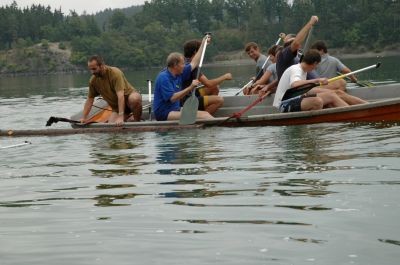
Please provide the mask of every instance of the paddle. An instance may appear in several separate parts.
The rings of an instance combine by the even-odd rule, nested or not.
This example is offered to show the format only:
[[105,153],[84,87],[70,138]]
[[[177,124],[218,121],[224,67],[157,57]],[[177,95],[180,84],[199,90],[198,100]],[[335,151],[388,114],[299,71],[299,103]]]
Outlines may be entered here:
[[[250,80],[247,84],[242,87],[239,91],[235,93],[235,96],[238,96],[243,90],[249,86],[250,86],[259,79],[261,78],[264,73],[264,70],[268,61],[269,61],[270,56],[268,56],[262,67],[257,74],[255,78],[255,79]],[[282,39],[281,35],[275,44],[276,45],[278,45]]]
[[308,33],[308,35],[304,46],[303,53],[304,54],[308,51],[311,45],[310,39],[311,40],[312,33],[314,26],[312,26]]
[[23,146],[31,144],[31,142],[27,141],[23,141],[25,142],[17,144],[6,146],[0,146],[0,149],[7,149],[17,147]]
[[51,116],[47,122],[46,123],[47,128],[49,125],[50,127],[53,123],[62,122],[66,122],[75,124],[84,126],[85,125],[91,124],[92,123],[96,123],[94,122],[82,123],[81,121],[73,120],[66,118],[61,117],[57,117]]
[[[92,123],[96,123],[96,121],[94,121],[83,123],[79,121],[61,117],[57,117],[51,116],[46,123],[46,126],[50,126],[54,123],[61,122],[65,122],[72,123],[78,125],[84,126]],[[149,109],[150,119],[151,120],[151,95],[151,82],[152,81],[148,80],[149,84],[149,104],[147,104],[142,107],[142,111],[143,110]],[[91,106],[98,109],[101,109],[102,111],[96,114],[96,115],[102,112],[107,111],[112,111],[111,108],[109,109],[106,107],[101,107],[94,104]]]
[[[179,123],[181,125],[186,125],[195,123],[197,115],[198,108],[199,102],[197,97],[195,94],[195,90],[192,90],[191,96],[186,100],[183,106],[181,111],[181,115]],[[203,62],[208,40],[206,39],[205,38],[204,46],[202,51],[200,60],[199,65],[197,69],[197,73],[196,78],[197,80],[199,77]],[[210,34],[211,33],[206,33],[206,37],[207,39]]]
[[151,90],[152,82],[151,80],[147,80],[148,84],[149,101],[149,118],[150,122],[152,119],[152,107],[151,103],[152,99],[152,94]]
[[362,87],[373,87],[375,86],[372,82],[364,80],[357,80],[356,84]]
[[[356,82],[354,82],[354,83],[361,87],[373,87],[375,86],[372,82],[364,80],[360,81],[361,80],[356,80]],[[350,77],[345,77],[346,80],[352,82],[353,82],[351,79]],[[341,73],[339,72],[336,73],[339,75],[341,75]]]
[[[315,87],[320,86],[320,84],[318,83],[310,83],[308,84],[307,84],[292,88],[287,90],[282,99],[282,101],[285,100],[307,93],[310,90]],[[352,72],[328,79],[328,83],[329,83],[342,79],[351,75],[375,68],[379,68],[381,64],[379,61],[378,63],[358,70]]]
[[234,118],[238,119],[246,112],[264,100],[267,96],[271,94],[271,91],[268,91],[262,96],[257,97],[257,99],[245,108],[239,112],[236,112],[234,113],[226,119],[219,123],[217,126],[219,126],[225,123],[231,119]]

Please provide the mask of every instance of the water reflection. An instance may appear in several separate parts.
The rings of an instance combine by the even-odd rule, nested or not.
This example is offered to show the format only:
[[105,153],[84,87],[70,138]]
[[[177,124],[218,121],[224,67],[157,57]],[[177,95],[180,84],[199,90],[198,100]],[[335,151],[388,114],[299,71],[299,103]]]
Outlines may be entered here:
[[321,240],[306,238],[296,238],[290,237],[286,239],[290,240],[304,243],[312,243],[319,244],[329,242],[326,240]]
[[94,176],[104,178],[113,178],[119,176],[126,176],[137,175],[139,171],[136,169],[104,169],[100,170],[96,169],[90,169],[92,176]]
[[[318,127],[304,125],[306,126],[290,126],[282,128],[280,135],[275,133],[274,142],[285,151],[277,158],[279,162],[286,166],[283,170],[286,172],[298,171],[313,172],[319,172],[338,169],[335,167],[325,165],[336,161],[353,159],[355,156],[347,154],[329,154],[331,147],[341,141],[341,139],[336,139],[332,131],[332,127]],[[336,134],[345,129],[340,126],[335,126],[335,130]]]
[[394,245],[400,246],[400,241],[396,240],[386,239],[378,239],[380,242],[385,243],[391,244]]
[[128,203],[116,203],[113,201],[120,200],[127,200],[135,198],[140,195],[145,195],[143,194],[130,193],[126,193],[124,194],[114,195],[106,194],[102,194],[94,197],[93,200],[94,200],[98,202],[94,205],[100,207],[120,206],[128,206],[132,204]]
[[125,135],[112,134],[110,135],[99,135],[98,138],[90,138],[91,151],[90,155],[92,159],[92,163],[94,167],[88,169],[93,176],[105,179],[117,178],[123,176],[129,176],[129,183],[100,183],[95,186],[95,189],[100,191],[115,190],[123,190],[124,192],[120,194],[99,194],[90,199],[97,201],[94,206],[103,207],[129,206],[131,203],[115,201],[128,201],[135,198],[140,195],[145,195],[132,192],[130,190],[136,187],[135,181],[135,177],[139,175],[141,166],[149,164],[147,160],[148,156],[143,152],[144,136],[140,134],[130,135]]
[[69,198],[65,197],[67,198],[49,198],[30,200],[24,200],[0,202],[0,207],[20,208],[29,207],[47,206],[53,204],[47,203],[43,203],[41,202],[56,201],[62,201],[81,200],[88,200],[85,198]]
[[101,184],[97,186],[96,185],[96,189],[100,190],[107,189],[112,189],[127,188],[136,187],[136,185],[130,184],[114,184],[116,185],[108,184]]
[[306,211],[321,211],[332,210],[332,208],[324,207],[320,205],[285,205],[275,205],[275,207],[289,208],[292,209]]
[[[195,185],[204,185],[213,187],[215,183],[216,184],[221,183],[223,182],[216,181],[210,180],[212,181],[207,181],[203,179],[189,179],[191,180],[183,179],[177,179],[176,181],[162,182],[161,182],[158,184],[165,185],[190,185],[188,184]],[[210,184],[212,185],[209,185]]]
[[[171,133],[156,133],[156,137],[154,138],[156,151],[157,153],[156,162],[161,165],[165,165],[165,167],[157,169],[157,173],[161,175],[205,175],[209,173],[211,169],[206,166],[202,166],[206,163],[207,155],[209,154],[210,150],[205,143],[204,139],[200,138],[201,131],[191,130],[192,131],[173,132],[173,135],[171,139]],[[186,165],[194,165],[196,166],[189,167]]]
[[300,196],[319,197],[334,193],[336,192],[328,191],[327,188],[332,184],[328,181],[324,181],[316,179],[289,179],[278,183],[278,186],[290,187],[286,189],[274,189],[274,192],[278,193],[282,196]]
[[139,174],[139,167],[145,163],[144,162],[147,158],[146,154],[136,152],[135,149],[141,149],[143,142],[143,138],[142,137],[133,138],[126,135],[121,135],[115,134],[113,135],[103,135],[91,143],[92,147],[91,155],[93,159],[93,164],[100,165],[106,165],[103,169],[93,168],[89,169],[94,177],[95,176],[105,178],[112,178],[118,176],[131,176]]
[[136,138],[133,138],[128,135],[124,134],[110,134],[106,135],[99,135],[98,139],[92,143],[92,149],[95,151],[102,151],[121,150],[125,150],[134,149],[139,147],[143,145],[143,134],[142,134]]
[[272,224],[273,225],[285,225],[306,226],[311,226],[312,224],[297,222],[276,221],[264,220],[208,220],[199,219],[195,220],[176,220],[174,221],[181,222],[185,222],[199,224],[248,224],[263,225],[267,224],[268,225]]
[[195,190],[185,191],[177,191],[162,193],[158,194],[164,197],[171,198],[207,198],[219,196],[230,196],[237,195],[241,192],[249,192],[247,191],[256,192],[264,191],[266,190],[256,189],[251,189],[243,190],[245,189],[237,190],[219,190],[199,189],[193,189]]
[[199,234],[208,233],[207,231],[193,230],[178,230],[175,232],[179,233],[188,234]]
[[189,132],[190,131],[182,132],[188,137],[185,139],[181,138],[181,136],[173,141],[172,142],[169,133],[157,133],[157,141],[156,146],[158,153],[156,161],[161,164],[197,164],[202,162],[206,155],[207,151],[204,147],[204,143],[197,137],[198,133],[194,130]]
[[260,204],[206,204],[194,203],[190,203],[182,201],[173,201],[171,204],[183,206],[200,207],[236,207],[265,207],[268,205]]

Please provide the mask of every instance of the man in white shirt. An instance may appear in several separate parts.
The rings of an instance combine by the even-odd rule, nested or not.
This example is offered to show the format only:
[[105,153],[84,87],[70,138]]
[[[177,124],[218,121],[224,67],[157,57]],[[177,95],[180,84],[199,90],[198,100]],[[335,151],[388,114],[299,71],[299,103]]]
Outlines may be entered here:
[[287,90],[291,88],[298,88],[311,83],[318,83],[321,85],[327,85],[329,81],[325,78],[319,78],[310,80],[306,80],[307,76],[307,73],[313,71],[321,61],[321,57],[317,50],[309,50],[304,56],[301,63],[290,66],[283,74],[279,82],[273,104],[276,107],[282,112],[293,112],[314,110],[318,110],[327,107],[343,107],[349,105],[333,92],[328,90],[323,92],[319,89],[314,92],[311,90],[305,94],[284,100],[282,100]]

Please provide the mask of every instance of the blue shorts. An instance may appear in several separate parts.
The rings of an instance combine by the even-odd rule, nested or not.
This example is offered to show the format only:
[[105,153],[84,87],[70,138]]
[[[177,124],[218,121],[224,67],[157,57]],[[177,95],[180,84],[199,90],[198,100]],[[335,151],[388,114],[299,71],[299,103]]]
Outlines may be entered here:
[[317,95],[304,95],[304,94],[282,101],[279,108],[279,111],[283,113],[290,112],[297,112],[301,111],[301,103],[304,98],[310,97],[314,97]]

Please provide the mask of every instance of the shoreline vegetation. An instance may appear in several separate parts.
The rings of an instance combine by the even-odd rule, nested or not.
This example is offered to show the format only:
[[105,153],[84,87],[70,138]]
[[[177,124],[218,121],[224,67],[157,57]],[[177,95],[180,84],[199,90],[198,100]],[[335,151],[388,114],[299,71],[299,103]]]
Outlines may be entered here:
[[315,14],[320,18],[311,38],[327,41],[328,47],[341,48],[337,54],[330,48],[330,52],[340,58],[376,56],[387,56],[387,54],[397,54],[400,41],[400,1],[372,1],[358,0],[343,2],[313,0],[305,1],[289,1],[285,0],[265,1],[223,0],[202,1],[198,0],[176,1],[154,0],[146,1],[143,5],[120,9],[110,9],[91,15],[85,14],[79,15],[72,9],[69,14],[65,14],[60,10],[34,3],[29,7],[20,7],[17,0],[8,5],[0,5],[0,75],[41,75],[59,73],[86,73],[87,59],[94,54],[100,54],[109,65],[113,65],[125,70],[161,68],[170,52],[182,50],[183,43],[188,40],[202,38],[204,32],[212,32],[213,43],[207,51],[206,60],[210,65],[235,65],[252,63],[242,51],[246,42],[253,41],[261,45],[264,54],[270,45],[275,42],[280,32],[295,33]]
[[[45,42],[26,48],[17,48],[0,52],[0,62],[3,62],[0,73],[0,77],[53,75],[64,74],[72,74],[89,73],[85,66],[71,63],[72,49],[63,43],[53,43]],[[328,53],[340,59],[368,58],[379,57],[385,57],[400,56],[400,45],[391,45],[379,51],[368,51],[363,46],[357,50],[349,50],[344,48],[340,49],[330,49]],[[243,50],[227,52],[218,54],[205,63],[205,66],[211,67],[226,66],[231,66],[252,65],[254,63]],[[155,65],[151,67],[132,68],[128,67],[121,67],[125,70],[156,68],[160,68],[164,67]]]

